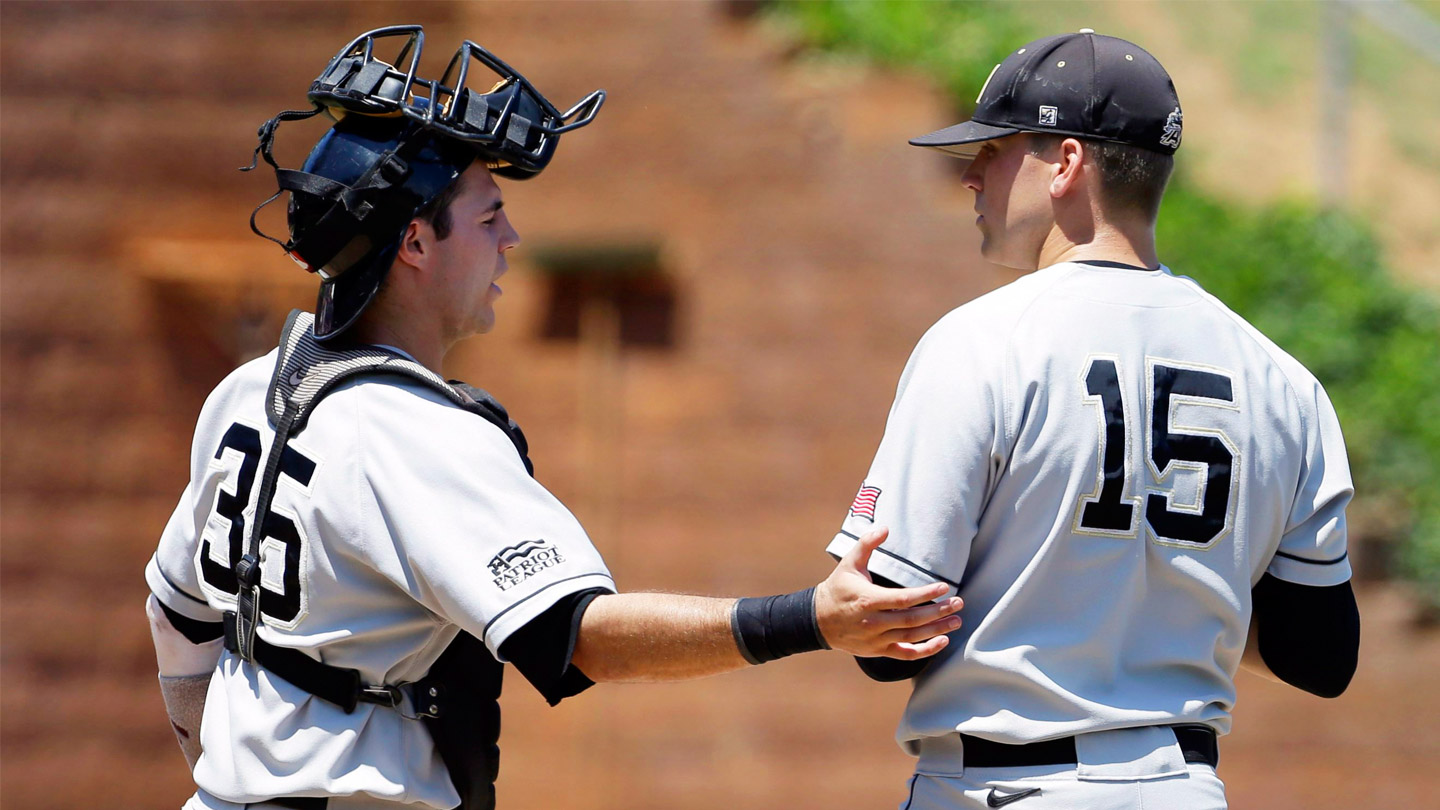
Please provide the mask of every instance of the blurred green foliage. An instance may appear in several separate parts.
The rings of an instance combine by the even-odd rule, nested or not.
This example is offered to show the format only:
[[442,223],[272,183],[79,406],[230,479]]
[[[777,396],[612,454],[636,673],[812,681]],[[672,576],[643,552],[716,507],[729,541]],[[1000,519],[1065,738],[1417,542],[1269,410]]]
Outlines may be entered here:
[[1195,279],[1307,366],[1323,383],[1341,419],[1357,490],[1378,530],[1394,532],[1402,572],[1421,584],[1432,603],[1440,603],[1440,482],[1440,308],[1432,297],[1396,284],[1381,262],[1381,250],[1368,230],[1356,220],[1293,202],[1250,209],[1224,203],[1178,178],[1165,199],[1156,235],[1166,263]]
[[[1418,583],[1432,604],[1440,605],[1440,306],[1432,296],[1398,285],[1382,263],[1381,250],[1369,229],[1356,219],[1296,201],[1251,208],[1216,198],[1180,174],[1173,181],[1162,210],[1157,236],[1162,257],[1179,272],[1194,278],[1308,367],[1323,382],[1341,418],[1358,491],[1377,532],[1399,542],[1399,571]],[[922,70],[935,76],[967,113],[992,67],[1016,47],[1045,33],[1020,16],[1026,5],[988,2],[877,2],[873,0],[817,0],[813,2],[777,4],[774,11],[819,52],[858,55],[892,67]]]

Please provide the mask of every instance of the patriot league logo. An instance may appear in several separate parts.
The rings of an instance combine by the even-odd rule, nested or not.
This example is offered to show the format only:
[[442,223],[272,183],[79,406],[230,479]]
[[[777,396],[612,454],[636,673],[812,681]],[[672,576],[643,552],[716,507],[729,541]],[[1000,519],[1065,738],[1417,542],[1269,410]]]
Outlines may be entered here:
[[488,565],[496,586],[503,590],[507,590],[519,584],[538,572],[564,562],[564,558],[556,547],[541,540],[530,540],[504,549],[492,558]]

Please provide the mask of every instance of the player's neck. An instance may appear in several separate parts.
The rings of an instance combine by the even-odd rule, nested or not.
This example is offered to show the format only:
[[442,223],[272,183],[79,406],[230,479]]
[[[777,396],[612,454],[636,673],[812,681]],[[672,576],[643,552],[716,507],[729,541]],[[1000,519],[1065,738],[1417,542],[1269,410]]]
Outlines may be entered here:
[[1098,222],[1086,242],[1080,243],[1072,241],[1058,228],[1053,229],[1041,248],[1037,267],[1042,268],[1065,262],[1084,261],[1106,261],[1151,268],[1160,266],[1156,250],[1153,225],[1125,227]]
[[414,322],[394,322],[381,318],[363,317],[351,330],[352,339],[362,343],[387,346],[400,349],[431,371],[443,377],[443,361],[447,347],[438,334],[431,339],[423,328],[418,328]]

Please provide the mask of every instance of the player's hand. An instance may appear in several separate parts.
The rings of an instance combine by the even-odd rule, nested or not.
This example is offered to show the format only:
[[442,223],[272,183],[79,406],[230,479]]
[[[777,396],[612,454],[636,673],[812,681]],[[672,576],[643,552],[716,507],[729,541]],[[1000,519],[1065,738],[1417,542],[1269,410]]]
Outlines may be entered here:
[[888,536],[888,529],[879,528],[864,535],[840,561],[829,577],[816,588],[815,603],[820,631],[831,648],[863,657],[883,656],[906,660],[929,657],[944,649],[949,641],[946,635],[961,627],[960,617],[955,615],[964,605],[957,596],[929,605],[949,589],[944,583],[912,588],[886,588],[873,583],[868,572],[869,558]]

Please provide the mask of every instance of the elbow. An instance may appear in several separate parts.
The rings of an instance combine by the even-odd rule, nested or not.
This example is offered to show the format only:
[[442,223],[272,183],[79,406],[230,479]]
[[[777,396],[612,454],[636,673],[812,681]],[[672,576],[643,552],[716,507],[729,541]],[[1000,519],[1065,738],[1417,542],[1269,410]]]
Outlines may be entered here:
[[577,642],[570,661],[570,666],[595,683],[625,681],[625,673],[619,671],[612,656],[600,655],[593,643],[587,643],[587,639],[582,635]]
[[1337,698],[1345,692],[1353,677],[1353,672],[1341,678],[1336,678],[1331,681],[1316,684],[1305,691],[1323,698],[1330,699]]
[[1275,675],[1287,684],[1319,697],[1329,699],[1337,698],[1345,692],[1352,681],[1358,665],[1358,636],[1355,647],[1334,651],[1322,661],[1311,660],[1302,665],[1289,661],[1271,663],[1267,659],[1267,664]]
[[615,642],[613,638],[593,629],[587,633],[583,623],[569,665],[594,683],[633,683],[657,680],[646,670],[644,662],[623,644]]
[[1288,684],[1318,697],[1329,699],[1337,698],[1346,691],[1353,678],[1355,666],[1340,667],[1295,673],[1275,672],[1276,676]]
[[1276,675],[1287,683],[1306,692],[1319,697],[1329,699],[1337,698],[1346,691],[1353,677],[1354,668],[1343,671],[1338,671],[1314,673],[1307,673],[1301,676],[1287,677],[1279,673]]
[[1346,691],[1357,669],[1361,626],[1358,610],[1349,582],[1327,587],[1301,586],[1281,581],[1266,574],[1255,590],[1258,645],[1261,658],[1273,674],[1285,683],[1319,697],[1336,698]]

